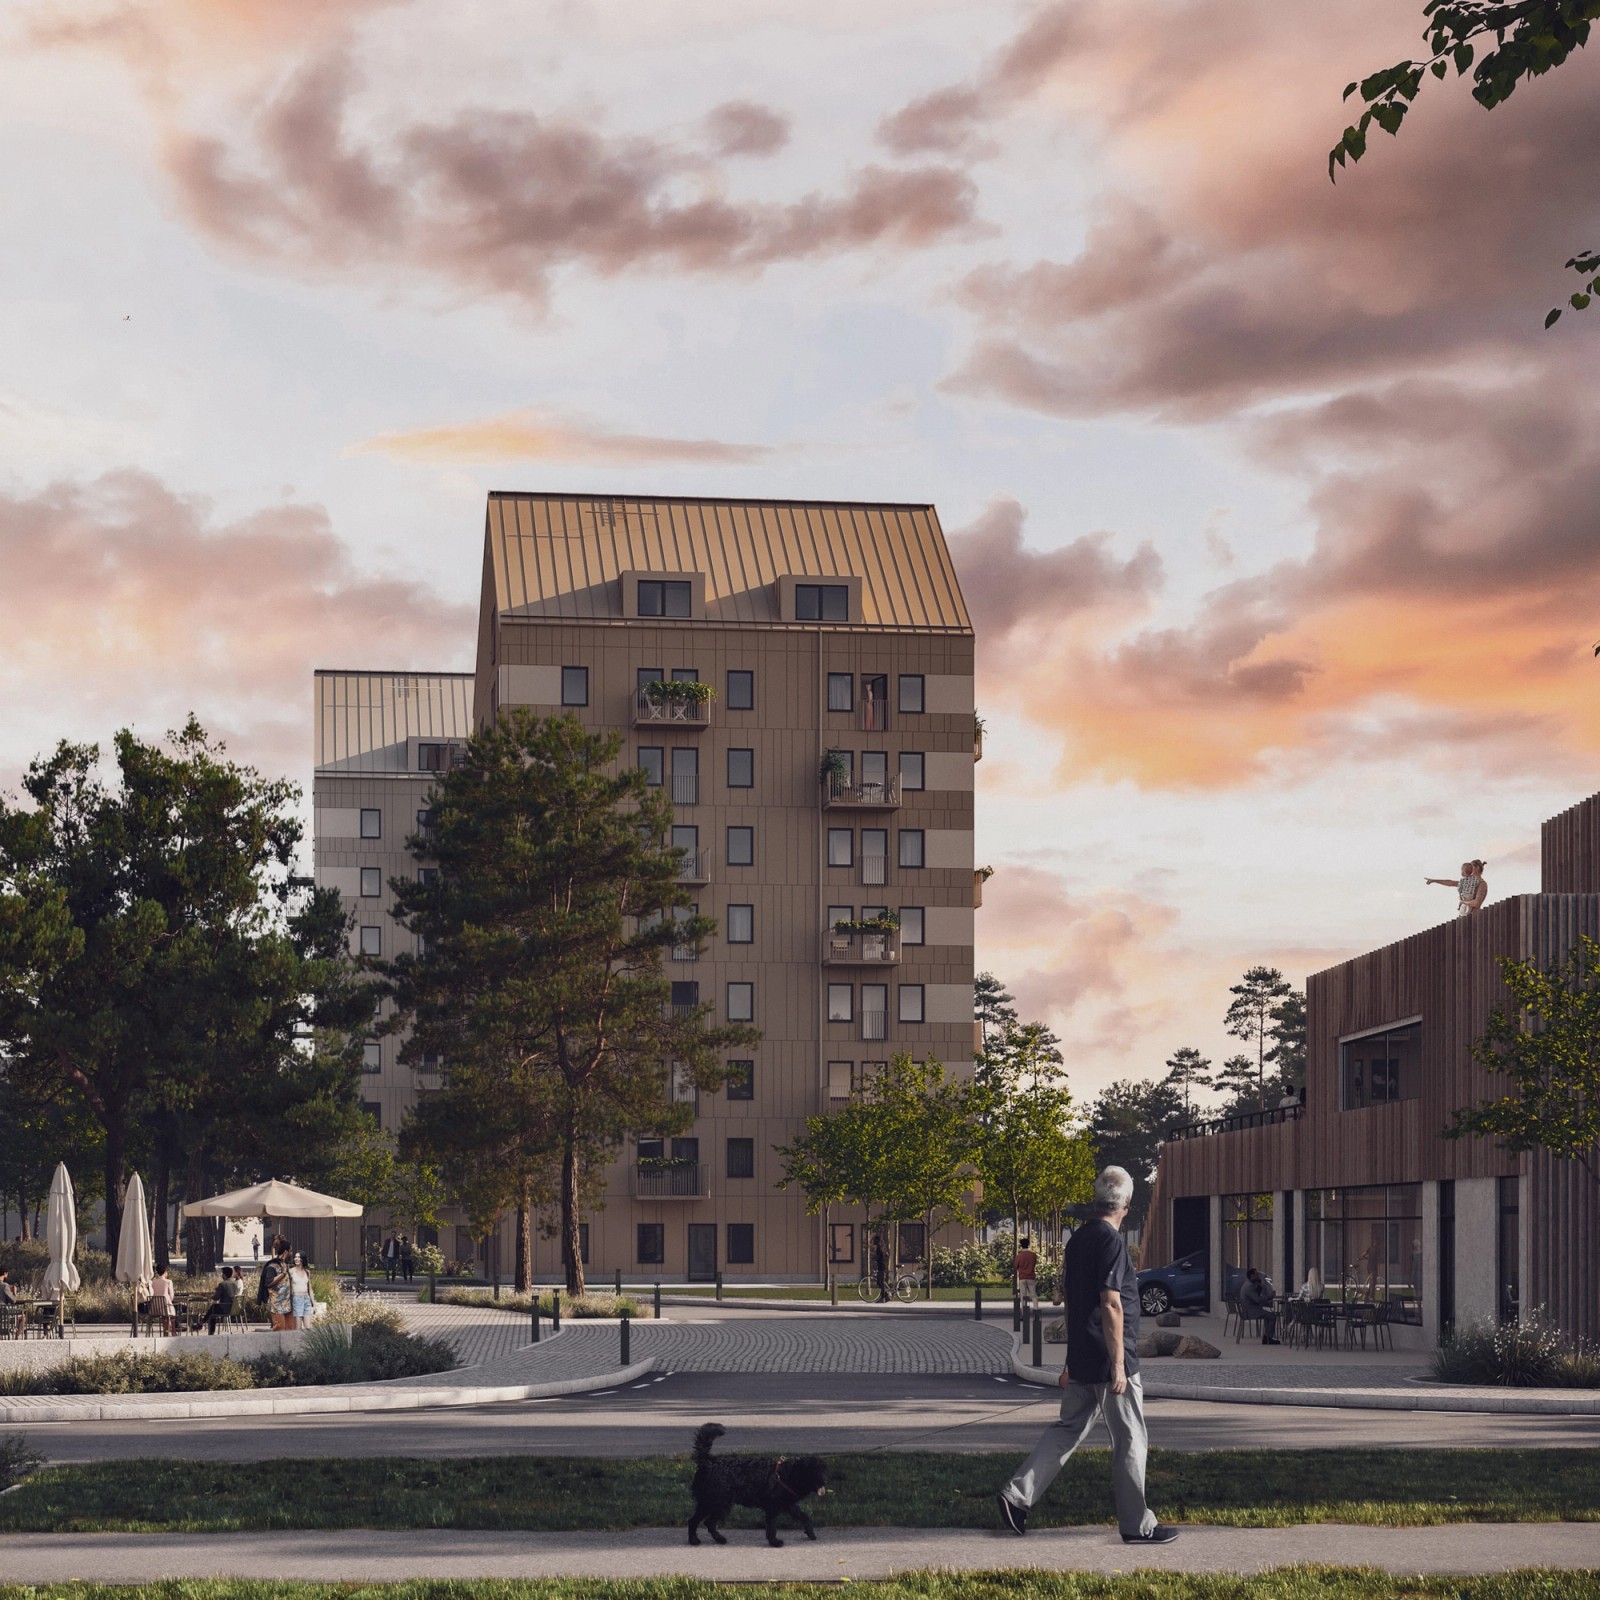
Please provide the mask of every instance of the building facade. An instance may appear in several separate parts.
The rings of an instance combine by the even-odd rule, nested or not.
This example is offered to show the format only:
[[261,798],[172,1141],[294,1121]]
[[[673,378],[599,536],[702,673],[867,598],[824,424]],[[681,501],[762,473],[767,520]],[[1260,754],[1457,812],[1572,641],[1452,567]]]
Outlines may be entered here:
[[1432,1345],[1450,1325],[1482,1319],[1512,1320],[1534,1307],[1576,1336],[1600,1337],[1600,1193],[1581,1167],[1537,1153],[1511,1158],[1488,1141],[1442,1137],[1453,1111],[1491,1094],[1493,1084],[1468,1054],[1493,1009],[1509,1002],[1497,963],[1503,958],[1560,962],[1583,934],[1600,935],[1600,799],[1599,794],[1543,825],[1541,894],[1513,896],[1310,976],[1307,983],[1307,1068],[1303,1103],[1190,1127],[1161,1148],[1144,1255],[1151,1265],[1204,1249],[1214,1307],[1237,1271],[1255,1264],[1288,1293],[1315,1273],[1330,1295],[1393,1301],[1397,1344]]
[[[345,745],[327,744],[321,730],[352,694],[395,694],[349,686],[360,674],[318,674],[317,872],[361,908],[355,939],[375,946],[405,935],[385,916],[374,935],[364,910],[386,911],[387,877],[414,870],[403,849],[438,768],[468,729],[518,705],[621,735],[623,756],[670,796],[686,884],[720,931],[703,950],[676,949],[665,966],[676,1004],[712,1002],[718,1019],[753,1022],[763,1038],[735,1064],[727,1089],[697,1096],[694,1127],[678,1140],[633,1139],[609,1170],[604,1204],[583,1222],[587,1267],[594,1277],[805,1281],[860,1272],[866,1247],[861,1218],[836,1218],[829,1239],[797,1191],[781,1191],[775,1146],[793,1139],[806,1118],[845,1101],[877,1064],[902,1051],[969,1072],[973,1056],[975,722],[972,630],[933,507],[494,494],[489,498],[475,674],[427,677],[431,722],[348,720]],[[426,1081],[396,1066],[389,1040],[376,1052],[372,1096],[391,1127]],[[535,1236],[535,1276],[558,1275],[558,1244]],[[447,1255],[467,1256],[474,1244],[451,1224],[440,1238]],[[921,1256],[916,1229],[903,1229],[902,1254]],[[497,1249],[510,1261],[509,1220]]]

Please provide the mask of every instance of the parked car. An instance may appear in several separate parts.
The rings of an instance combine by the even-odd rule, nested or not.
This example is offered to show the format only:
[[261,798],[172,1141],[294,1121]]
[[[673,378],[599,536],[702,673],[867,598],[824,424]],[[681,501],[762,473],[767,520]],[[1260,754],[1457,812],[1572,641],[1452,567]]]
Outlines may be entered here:
[[[1164,1266],[1144,1269],[1137,1274],[1141,1311],[1148,1315],[1159,1315],[1174,1308],[1206,1309],[1208,1303],[1206,1251],[1195,1251]],[[1224,1264],[1224,1291],[1231,1294],[1244,1274],[1239,1268]]]

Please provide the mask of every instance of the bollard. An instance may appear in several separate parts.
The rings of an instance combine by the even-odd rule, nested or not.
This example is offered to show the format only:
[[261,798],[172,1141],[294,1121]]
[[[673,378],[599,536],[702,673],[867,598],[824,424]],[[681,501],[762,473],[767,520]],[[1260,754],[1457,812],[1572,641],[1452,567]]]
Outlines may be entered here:
[[1025,1332],[1023,1328],[1020,1295],[1020,1290],[1014,1287],[1013,1296],[1013,1318],[1012,1323],[1013,1333]]
[[615,1270],[614,1291],[616,1295],[620,1296],[622,1292],[622,1274],[620,1268]]
[[1043,1363],[1043,1341],[1042,1310],[1035,1305],[1033,1324],[1033,1365],[1040,1368]]
[[654,1284],[653,1293],[653,1316],[658,1322],[661,1318],[661,1285],[658,1279]]
[[559,1284],[554,1291],[553,1296],[552,1321],[552,1333],[559,1333],[561,1318],[561,1289]]
[[983,1318],[982,1290],[981,1286],[974,1286],[974,1319],[982,1322]]
[[535,1286],[532,1296],[531,1315],[531,1343],[540,1343],[540,1314],[538,1294]]
[[720,1269],[716,1272],[715,1283],[715,1297],[716,1301],[721,1302],[723,1298],[723,1275]]
[[630,1336],[631,1318],[625,1315],[619,1321],[620,1335],[620,1347],[621,1365],[624,1369],[631,1365],[630,1342]]
[[835,1274],[830,1276],[830,1304],[834,1306],[838,1305],[838,1286],[837,1275]]

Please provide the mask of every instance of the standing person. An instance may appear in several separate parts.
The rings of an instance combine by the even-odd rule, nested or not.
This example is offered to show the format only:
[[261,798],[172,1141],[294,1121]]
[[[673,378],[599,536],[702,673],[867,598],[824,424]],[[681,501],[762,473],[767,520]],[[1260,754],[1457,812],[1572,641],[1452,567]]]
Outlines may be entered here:
[[413,1281],[414,1271],[414,1251],[409,1235],[404,1235],[401,1239],[399,1249],[399,1257],[403,1281],[409,1284]]
[[1076,1229],[1066,1247],[1062,1266],[1068,1351],[1058,1385],[1064,1390],[1059,1421],[1046,1430],[1031,1455],[998,1496],[1003,1523],[1018,1535],[1025,1533],[1027,1514],[1092,1429],[1097,1418],[1103,1418],[1112,1439],[1114,1495],[1122,1539],[1129,1544],[1167,1544],[1176,1538],[1178,1529],[1159,1523],[1145,1501],[1145,1470],[1148,1445],[1136,1348],[1139,1334],[1139,1302],[1136,1276],[1120,1229],[1133,1195],[1133,1181],[1124,1169],[1112,1166],[1098,1174],[1094,1197],[1095,1219]]
[[1271,1282],[1263,1276],[1256,1267],[1252,1266],[1247,1271],[1245,1282],[1240,1286],[1239,1299],[1241,1309],[1249,1314],[1247,1320],[1261,1320],[1263,1327],[1262,1345],[1277,1345],[1281,1342],[1276,1338],[1277,1316],[1275,1309],[1276,1292]]
[[883,1232],[880,1228],[874,1235],[872,1255],[872,1270],[879,1286],[878,1303],[887,1303],[890,1299],[888,1280],[888,1256],[887,1247]]
[[1439,885],[1456,888],[1458,893],[1458,916],[1474,914],[1481,910],[1487,899],[1487,883],[1481,875],[1486,864],[1483,860],[1472,860],[1461,863],[1459,879],[1425,878],[1425,885]]
[[262,1267],[262,1281],[265,1285],[265,1298],[271,1326],[275,1331],[287,1331],[293,1327],[293,1307],[287,1253],[275,1251],[273,1258]]
[[384,1264],[386,1281],[395,1281],[399,1267],[399,1245],[396,1236],[391,1232],[384,1244],[381,1253],[381,1258]]
[[252,1258],[254,1263],[259,1263],[261,1252],[261,1242],[259,1232],[252,1237]]
[[309,1328],[313,1312],[312,1305],[312,1286],[308,1265],[302,1252],[295,1252],[286,1273],[293,1326],[300,1329]]
[[1020,1246],[1014,1254],[1013,1264],[1014,1274],[1022,1306],[1026,1308],[1031,1305],[1037,1308],[1037,1273],[1038,1257],[1031,1247],[1031,1237],[1023,1236],[1020,1240]]

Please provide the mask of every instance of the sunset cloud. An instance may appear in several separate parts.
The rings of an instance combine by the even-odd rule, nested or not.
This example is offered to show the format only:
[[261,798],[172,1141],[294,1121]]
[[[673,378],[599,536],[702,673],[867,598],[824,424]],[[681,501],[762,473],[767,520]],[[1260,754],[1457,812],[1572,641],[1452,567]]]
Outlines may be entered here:
[[536,409],[520,409],[473,421],[382,434],[353,446],[351,452],[382,455],[399,460],[450,463],[517,461],[574,461],[624,466],[662,464],[738,464],[761,460],[774,452],[771,446],[613,432]]

